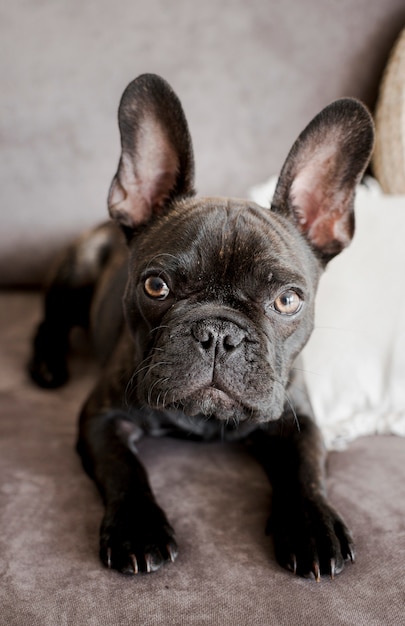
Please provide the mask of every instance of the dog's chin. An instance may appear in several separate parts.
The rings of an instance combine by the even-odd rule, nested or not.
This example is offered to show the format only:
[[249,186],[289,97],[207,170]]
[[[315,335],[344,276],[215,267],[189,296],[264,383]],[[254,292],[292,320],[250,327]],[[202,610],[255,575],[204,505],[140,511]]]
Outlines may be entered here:
[[187,397],[183,399],[181,403],[183,412],[188,416],[193,417],[200,414],[210,417],[215,416],[216,418],[225,420],[236,419],[240,421],[246,418],[243,407],[229,395],[222,390],[212,387],[207,387],[199,390]]
[[[148,404],[152,409],[180,411],[188,417],[204,416],[206,418],[214,418],[221,421],[237,423],[245,422],[259,425],[265,423],[275,421],[281,416],[283,408],[282,396],[260,401],[255,405],[245,404],[238,398],[223,389],[211,385],[192,390],[188,393],[177,396],[173,394],[171,398],[167,398],[163,405],[157,398],[155,402],[153,397],[148,397]],[[159,398],[161,394],[156,397]]]

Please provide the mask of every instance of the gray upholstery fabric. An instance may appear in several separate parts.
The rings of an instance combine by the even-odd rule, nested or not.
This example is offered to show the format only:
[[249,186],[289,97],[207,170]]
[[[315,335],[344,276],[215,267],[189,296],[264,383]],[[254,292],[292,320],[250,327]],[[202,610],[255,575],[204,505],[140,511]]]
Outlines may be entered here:
[[179,546],[179,560],[154,574],[128,577],[106,570],[98,560],[98,529],[103,510],[95,487],[83,472],[74,450],[77,411],[95,374],[95,366],[78,352],[73,354],[73,378],[67,387],[54,393],[35,389],[25,377],[24,368],[32,325],[39,315],[39,295],[28,293],[3,293],[0,297],[0,495],[0,624],[5,626],[106,625],[110,626],[204,624],[305,625],[334,624],[374,626],[404,624],[405,503],[402,492],[405,481],[405,440],[392,437],[379,437],[359,439],[346,451],[329,455],[329,490],[332,501],[341,510],[355,534],[358,560],[333,581],[324,578],[320,584],[295,577],[279,567],[274,560],[271,539],[264,534],[271,494],[264,472],[240,445],[203,444],[165,439],[144,440],[138,448],[149,470],[156,494],[176,529]]

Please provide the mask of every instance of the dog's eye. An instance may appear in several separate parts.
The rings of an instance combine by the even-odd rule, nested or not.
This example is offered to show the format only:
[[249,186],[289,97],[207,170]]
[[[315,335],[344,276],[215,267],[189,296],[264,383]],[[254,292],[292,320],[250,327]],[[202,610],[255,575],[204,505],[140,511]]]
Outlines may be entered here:
[[146,294],[152,298],[156,299],[161,300],[165,299],[168,295],[170,290],[164,280],[158,276],[150,276],[145,280],[144,287]]
[[289,289],[279,295],[274,302],[274,307],[276,311],[284,315],[292,315],[296,313],[301,309],[303,301],[297,292],[291,289]]

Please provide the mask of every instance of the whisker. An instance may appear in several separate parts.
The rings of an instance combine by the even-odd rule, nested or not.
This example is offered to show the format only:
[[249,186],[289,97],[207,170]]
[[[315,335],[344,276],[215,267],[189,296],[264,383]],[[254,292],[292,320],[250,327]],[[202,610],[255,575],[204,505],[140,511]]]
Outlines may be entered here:
[[138,369],[134,372],[134,376],[138,375],[138,374],[146,369],[149,369],[149,371],[153,370],[154,368],[159,366],[162,365],[172,365],[172,362],[166,361],[160,361],[151,366],[147,365],[146,365]]
[[156,259],[160,257],[168,257],[173,259],[178,262],[179,261],[179,257],[169,253],[167,253],[161,252],[163,253],[156,254],[149,262],[147,267],[149,268],[151,265],[155,260]]
[[291,410],[294,417],[294,421],[297,427],[298,432],[300,432],[300,426],[299,422],[295,409],[291,400],[287,392],[285,390],[285,397],[289,405]]
[[[156,402],[156,405],[158,409],[159,407],[160,397],[162,393],[163,390],[161,390],[158,395]],[[167,378],[160,380],[161,384],[163,384],[170,380],[170,379],[168,376]],[[164,403],[162,403],[162,408],[164,408]]]
[[152,385],[148,390],[148,403],[150,406],[151,402],[151,398],[152,392],[156,385],[160,384],[164,381],[168,379],[165,378],[158,378]]
[[159,361],[151,366],[150,363],[154,356],[154,350],[153,353],[149,355],[143,360],[138,368],[133,372],[126,385],[124,393],[124,400],[126,408],[129,408],[130,404],[130,397],[131,393],[136,377],[142,372],[146,370],[150,371],[159,366],[164,365],[172,365],[172,363],[168,361]]
[[166,401],[168,393],[173,389],[169,388],[168,388],[165,393],[162,403],[162,407],[163,409],[166,405]]
[[316,376],[321,376],[320,372],[313,371],[303,368],[293,367],[292,366],[291,371],[295,371],[305,373],[303,374],[308,374]]
[[[300,427],[298,417],[292,402],[291,398],[290,398],[288,393],[284,386],[280,381],[273,377],[272,382],[277,384],[281,386],[282,390],[283,390],[284,396],[291,410],[298,431],[300,432]],[[293,386],[303,392],[304,390],[290,383],[290,386]]]
[[151,329],[148,333],[148,337],[149,336],[153,333],[159,330],[171,328],[167,325],[160,325],[156,327]]
[[131,375],[126,385],[124,393],[124,398],[125,406],[128,410],[130,407],[130,392],[132,393],[133,388],[136,375],[136,372]]

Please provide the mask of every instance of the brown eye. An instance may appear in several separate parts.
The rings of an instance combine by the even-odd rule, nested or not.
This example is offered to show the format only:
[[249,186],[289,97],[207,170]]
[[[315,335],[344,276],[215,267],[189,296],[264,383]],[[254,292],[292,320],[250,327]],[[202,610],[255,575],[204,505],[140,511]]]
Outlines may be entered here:
[[169,288],[162,278],[158,276],[149,276],[145,281],[144,285],[145,293],[152,298],[160,300],[164,300],[168,295],[170,291]]
[[302,300],[296,291],[292,290],[287,290],[278,296],[274,303],[274,307],[276,311],[284,315],[292,315],[298,312],[301,308],[302,304]]

